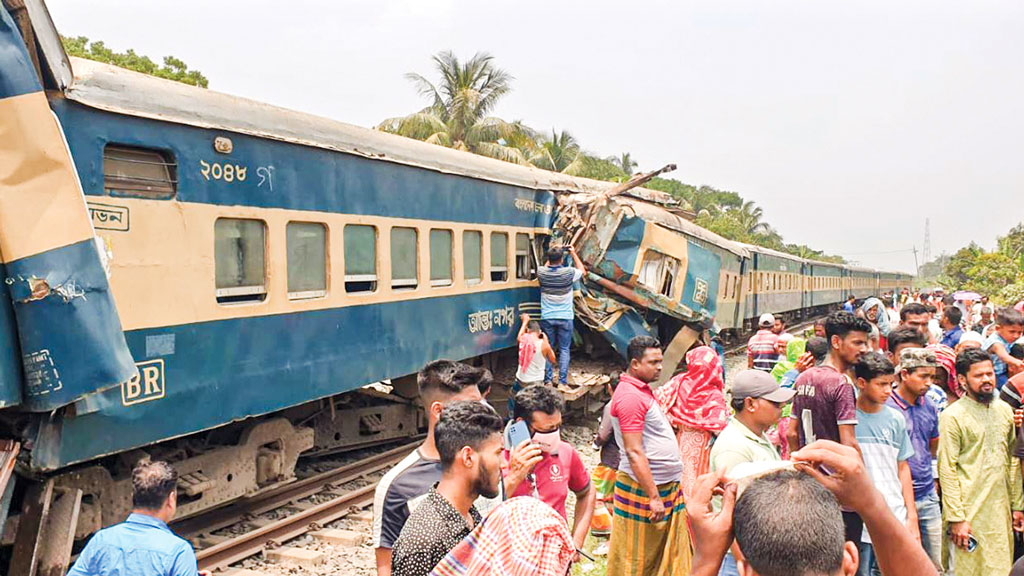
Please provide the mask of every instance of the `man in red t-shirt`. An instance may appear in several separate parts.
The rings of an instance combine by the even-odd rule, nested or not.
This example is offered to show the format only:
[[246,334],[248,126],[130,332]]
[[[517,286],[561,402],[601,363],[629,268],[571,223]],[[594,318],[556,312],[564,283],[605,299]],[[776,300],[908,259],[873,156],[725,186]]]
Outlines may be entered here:
[[548,504],[563,517],[567,518],[565,503],[570,489],[576,496],[572,534],[576,548],[582,549],[587,535],[596,500],[596,493],[580,456],[573,446],[560,438],[564,401],[555,388],[542,385],[531,385],[518,392],[515,397],[514,421],[524,421],[530,430],[531,442],[524,441],[511,452],[505,451],[505,493],[511,496],[533,496]]

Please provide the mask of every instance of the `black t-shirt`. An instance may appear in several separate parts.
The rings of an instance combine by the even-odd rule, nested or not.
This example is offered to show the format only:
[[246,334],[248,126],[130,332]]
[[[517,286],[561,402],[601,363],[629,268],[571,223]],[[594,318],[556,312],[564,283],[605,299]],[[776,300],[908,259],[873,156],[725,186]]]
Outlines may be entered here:
[[442,471],[440,461],[424,458],[418,449],[411,453],[383,477],[375,490],[373,513],[373,548],[393,548],[396,541],[412,511],[423,499],[434,485],[440,481]]

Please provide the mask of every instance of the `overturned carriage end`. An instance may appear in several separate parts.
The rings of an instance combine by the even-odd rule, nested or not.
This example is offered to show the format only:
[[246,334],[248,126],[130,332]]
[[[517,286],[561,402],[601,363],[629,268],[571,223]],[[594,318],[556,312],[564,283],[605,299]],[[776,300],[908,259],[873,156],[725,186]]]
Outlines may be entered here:
[[0,261],[6,269],[3,280],[11,300],[24,373],[23,408],[32,411],[49,411],[65,405],[86,394],[121,383],[134,375],[135,369],[124,338],[83,195],[61,127],[50,108],[19,30],[7,9],[0,9],[0,134]]
[[597,200],[589,209],[588,220],[593,225],[581,232],[578,243],[580,255],[590,271],[584,297],[577,299],[577,310],[582,320],[605,338],[620,355],[624,356],[629,340],[638,335],[652,335],[661,338],[667,346],[668,375],[702,330],[710,328],[716,316],[722,263],[720,255],[706,247],[709,243],[725,250],[742,254],[742,249],[657,206],[630,199]]

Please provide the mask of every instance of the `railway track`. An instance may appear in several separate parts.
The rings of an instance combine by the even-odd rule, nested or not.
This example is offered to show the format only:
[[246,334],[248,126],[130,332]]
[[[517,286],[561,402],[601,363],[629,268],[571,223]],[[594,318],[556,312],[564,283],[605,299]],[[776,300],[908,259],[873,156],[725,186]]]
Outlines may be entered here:
[[[200,542],[214,542],[208,546],[199,548],[196,553],[200,570],[213,570],[226,567],[261,552],[271,546],[276,546],[343,517],[372,503],[377,480],[354,489],[347,489],[343,486],[392,467],[419,444],[411,443],[285,485],[209,513],[174,523],[171,529],[184,537]],[[214,536],[212,532],[241,523],[256,524],[255,529],[233,537]],[[298,509],[300,511],[275,520],[260,519],[256,516],[285,507]],[[301,501],[316,495],[324,495],[330,499],[317,504]]]

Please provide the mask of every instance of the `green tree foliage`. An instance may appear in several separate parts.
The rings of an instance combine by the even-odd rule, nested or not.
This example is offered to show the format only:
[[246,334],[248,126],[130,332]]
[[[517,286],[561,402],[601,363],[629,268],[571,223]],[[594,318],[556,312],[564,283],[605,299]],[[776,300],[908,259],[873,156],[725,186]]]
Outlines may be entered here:
[[612,162],[616,164],[623,172],[627,176],[631,176],[635,173],[637,166],[637,162],[632,157],[630,153],[626,152],[617,157],[612,159]]
[[1024,222],[1012,228],[1006,236],[999,237],[997,241],[999,252],[1005,255],[1015,263],[1019,268],[1024,269]]
[[616,182],[622,182],[628,179],[625,173],[611,160],[590,155],[584,154],[582,158],[582,167],[578,175],[582,177],[600,180]]
[[1024,224],[1018,224],[1004,236],[998,238],[996,251],[989,253],[973,242],[957,251],[945,265],[940,283],[950,290],[968,289],[992,297],[998,304],[1011,305],[1024,298]]
[[1002,289],[1016,281],[1021,276],[1021,271],[1010,258],[1003,254],[997,252],[980,254],[971,267],[967,269],[967,273],[970,278],[969,288],[981,294],[991,295],[998,294]]
[[952,257],[944,254],[931,261],[921,265],[918,271],[918,279],[926,284],[935,284],[942,276],[947,265]]
[[583,169],[583,155],[577,142],[573,136],[566,131],[557,132],[553,129],[550,139],[545,138],[540,141],[536,151],[529,159],[529,163],[538,168],[573,175],[579,175]]
[[528,164],[526,151],[510,143],[523,140],[528,135],[518,132],[524,126],[520,123],[511,123],[489,115],[499,100],[511,91],[512,75],[494,66],[493,57],[486,53],[478,53],[463,63],[450,50],[436,54],[433,58],[439,81],[436,85],[420,74],[410,73],[406,75],[421,95],[430,101],[426,107],[414,114],[384,120],[377,129],[443,146],[471,152],[519,164]]
[[[582,177],[623,183],[637,170],[637,163],[629,152],[606,158],[584,152],[574,137],[565,130],[542,134],[519,121],[509,122],[490,116],[499,100],[510,92],[513,76],[495,66],[493,56],[479,52],[463,63],[452,52],[441,52],[432,57],[439,80],[435,83],[415,72],[405,75],[429,103],[422,109],[407,116],[385,119],[376,129],[444,146],[459,149],[511,162]],[[752,201],[746,200],[738,193],[703,185],[698,187],[669,178],[654,178],[645,187],[667,193],[679,200],[681,207],[694,213],[698,224],[728,239],[754,244],[808,258],[842,263],[842,258],[824,254],[805,246],[784,243],[782,236],[764,220],[763,210]]]
[[939,282],[945,287],[951,290],[970,289],[970,285],[972,278],[970,274],[970,270],[977,258],[985,251],[973,241],[971,244],[958,250],[950,259],[945,268],[943,277]]
[[68,55],[102,62],[150,75],[204,88],[208,88],[208,80],[202,73],[196,70],[189,70],[188,66],[181,60],[172,56],[164,56],[163,65],[159,65],[146,56],[140,56],[130,49],[125,52],[116,52],[106,47],[102,41],[90,41],[86,36],[70,37],[61,36],[61,40]]

